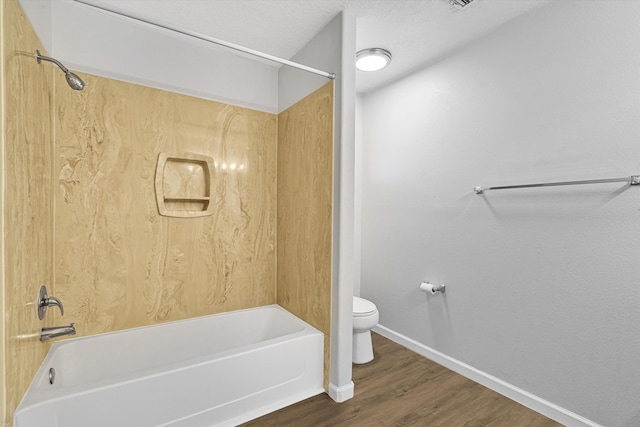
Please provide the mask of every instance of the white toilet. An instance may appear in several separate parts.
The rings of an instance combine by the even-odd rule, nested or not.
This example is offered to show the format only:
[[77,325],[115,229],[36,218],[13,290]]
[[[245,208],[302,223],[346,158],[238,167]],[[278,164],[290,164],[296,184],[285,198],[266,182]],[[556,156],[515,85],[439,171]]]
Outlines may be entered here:
[[370,330],[379,322],[379,314],[377,308],[374,303],[362,298],[353,296],[353,337],[352,362],[358,364],[368,363],[374,359],[371,336]]

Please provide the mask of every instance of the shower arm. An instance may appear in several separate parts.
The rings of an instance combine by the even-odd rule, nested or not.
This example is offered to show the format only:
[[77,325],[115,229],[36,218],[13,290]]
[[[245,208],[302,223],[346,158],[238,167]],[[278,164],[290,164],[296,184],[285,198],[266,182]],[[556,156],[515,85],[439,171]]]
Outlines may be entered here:
[[55,59],[50,57],[44,56],[40,54],[39,50],[36,50],[35,56],[39,65],[43,59],[44,60],[50,62],[51,62],[60,68],[64,72],[66,81],[70,87],[74,90],[83,90],[85,84],[79,76],[74,73],[69,71],[62,63]]
[[48,61],[53,63],[59,67],[65,74],[69,73],[69,70],[61,63],[57,60],[53,58],[45,56],[40,54],[39,50],[36,50],[36,57],[38,64],[40,64],[42,60]]

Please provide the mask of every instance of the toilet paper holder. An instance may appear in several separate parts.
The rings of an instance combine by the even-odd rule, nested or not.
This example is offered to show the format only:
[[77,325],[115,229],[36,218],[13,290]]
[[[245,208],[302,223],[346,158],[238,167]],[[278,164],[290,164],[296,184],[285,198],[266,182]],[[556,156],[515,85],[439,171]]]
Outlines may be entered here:
[[445,293],[446,288],[444,284],[440,285],[431,284],[431,283],[425,281],[420,284],[420,290],[426,293],[434,295],[435,294],[439,292],[441,293]]

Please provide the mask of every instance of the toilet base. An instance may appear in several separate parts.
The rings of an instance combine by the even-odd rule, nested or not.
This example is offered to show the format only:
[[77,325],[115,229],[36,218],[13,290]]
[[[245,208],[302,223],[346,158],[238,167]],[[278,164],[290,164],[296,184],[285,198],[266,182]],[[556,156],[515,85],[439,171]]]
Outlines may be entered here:
[[362,364],[370,362],[374,359],[373,348],[372,343],[371,334],[370,330],[359,332],[353,332],[352,362],[356,364]]

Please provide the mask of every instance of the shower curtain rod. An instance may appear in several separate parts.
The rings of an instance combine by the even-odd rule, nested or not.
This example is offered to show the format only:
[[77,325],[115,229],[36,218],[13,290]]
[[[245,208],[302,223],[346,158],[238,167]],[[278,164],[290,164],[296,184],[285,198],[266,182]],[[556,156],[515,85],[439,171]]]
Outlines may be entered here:
[[519,188],[548,187],[553,186],[576,185],[589,184],[610,183],[615,182],[625,182],[631,185],[640,185],[640,175],[633,175],[621,178],[599,179],[575,181],[554,182],[530,184],[515,185],[484,187],[479,186],[474,188],[475,194],[482,194],[486,191],[491,190],[512,189]]
[[272,55],[219,39],[200,33],[168,24],[154,21],[136,14],[130,12],[126,12],[106,5],[96,4],[90,2],[86,0],[73,0],[76,2],[94,8],[102,10],[162,28],[185,35],[209,42],[214,44],[255,56],[274,62],[289,66],[334,80],[337,76],[333,73],[330,73]]

